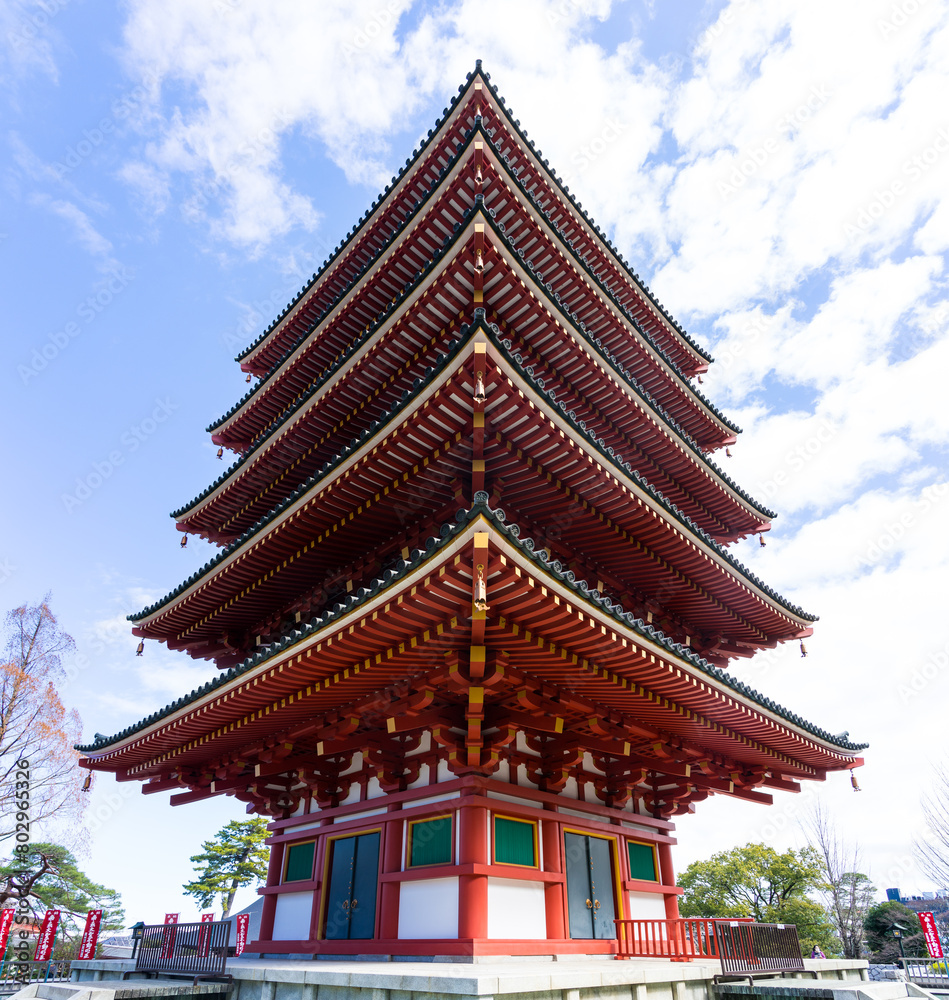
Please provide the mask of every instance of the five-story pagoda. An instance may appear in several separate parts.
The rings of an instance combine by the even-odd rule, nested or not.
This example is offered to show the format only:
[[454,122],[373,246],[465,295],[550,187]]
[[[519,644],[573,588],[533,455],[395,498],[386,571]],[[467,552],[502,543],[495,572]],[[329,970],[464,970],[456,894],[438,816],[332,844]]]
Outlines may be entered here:
[[238,358],[255,387],[211,428],[215,442],[239,455],[230,469],[175,516],[178,528],[222,545],[220,554],[160,602],[133,617],[136,634],[215,662],[222,672],[197,690],[115,736],[83,748],[86,766],[143,782],[146,793],[173,789],[173,805],[228,793],[272,819],[271,858],[258,951],[265,954],[370,955],[610,954],[615,948],[614,918],[677,916],[672,819],[714,793],[770,804],[771,794],[861,763],[858,746],[821,730],[728,676],[728,660],[809,635],[812,617],[786,601],[727,553],[729,542],[768,530],[771,516],[710,459],[739,431],[692,384],[711,360],[659,304],[570,195],[512,117],[479,65],[416,154],[285,312]]

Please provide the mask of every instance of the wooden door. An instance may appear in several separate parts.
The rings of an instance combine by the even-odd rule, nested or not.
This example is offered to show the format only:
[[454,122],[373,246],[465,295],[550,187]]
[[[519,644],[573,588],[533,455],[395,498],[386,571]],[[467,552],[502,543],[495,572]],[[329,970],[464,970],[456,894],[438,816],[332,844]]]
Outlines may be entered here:
[[336,839],[332,842],[324,937],[329,940],[358,939],[374,938],[379,858],[380,833],[374,832]]
[[616,935],[614,919],[613,866],[610,842],[603,838],[565,832],[565,864],[567,888],[569,934],[572,939],[613,939]]

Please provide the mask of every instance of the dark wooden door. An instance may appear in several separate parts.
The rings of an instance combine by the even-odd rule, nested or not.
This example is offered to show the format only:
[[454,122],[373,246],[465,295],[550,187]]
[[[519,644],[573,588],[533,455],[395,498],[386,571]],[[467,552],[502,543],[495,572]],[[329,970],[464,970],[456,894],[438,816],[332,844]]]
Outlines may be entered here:
[[614,920],[613,868],[610,843],[602,838],[565,832],[565,863],[567,887],[569,932],[572,939],[611,939],[616,936]]
[[353,939],[369,939],[374,937],[380,837],[378,832],[335,839],[332,845],[324,938],[330,940]]

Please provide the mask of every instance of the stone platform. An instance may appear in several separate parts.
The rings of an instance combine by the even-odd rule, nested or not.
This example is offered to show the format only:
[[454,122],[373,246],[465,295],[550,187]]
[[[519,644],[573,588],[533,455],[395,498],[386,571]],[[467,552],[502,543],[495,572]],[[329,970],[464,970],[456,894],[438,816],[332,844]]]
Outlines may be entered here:
[[[721,971],[718,963],[698,962],[676,963],[660,959],[615,960],[567,957],[556,961],[527,959],[479,961],[475,963],[243,959],[228,960],[227,971],[235,978],[231,1000],[714,1000],[712,978]],[[867,962],[846,960],[805,960],[806,967],[821,976],[814,978],[756,981],[756,996],[766,986],[781,990],[782,997],[812,997],[816,1000],[899,1000],[903,997],[927,997],[927,992],[903,984],[867,982]],[[176,980],[174,992],[162,993],[157,980],[136,979],[116,984],[123,971],[134,968],[130,960],[100,960],[73,962],[73,984],[57,984],[75,991],[71,996],[18,993],[17,1000],[37,997],[41,1000],[123,1000],[132,997],[220,993],[219,984],[202,984],[196,989],[186,980]],[[106,992],[114,987],[143,990],[139,993]],[[748,994],[746,988],[727,987],[729,992]]]

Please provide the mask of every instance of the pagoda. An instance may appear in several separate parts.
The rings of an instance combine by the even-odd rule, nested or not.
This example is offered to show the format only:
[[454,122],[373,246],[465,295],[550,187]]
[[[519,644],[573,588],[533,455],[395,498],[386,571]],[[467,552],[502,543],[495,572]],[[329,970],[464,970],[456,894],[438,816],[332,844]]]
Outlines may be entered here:
[[730,542],[768,531],[773,514],[744,492],[711,458],[740,432],[695,386],[712,359],[669,314],[573,198],[508,109],[479,63],[413,156],[293,302],[238,359],[254,387],[210,428],[214,442],[238,457],[218,480],[174,515],[178,529],[220,545],[218,555],[159,602],[132,617],[135,634],[217,664],[208,683],[124,731],[84,747],[84,765],[171,795],[174,806],[227,794],[273,821],[260,938],[249,947],[266,956],[610,955],[616,951],[615,919],[675,919],[674,821],[713,794],[757,802],[862,763],[859,746],[820,729],[731,677],[728,662],[809,635],[814,618],[780,596],[728,553]]

